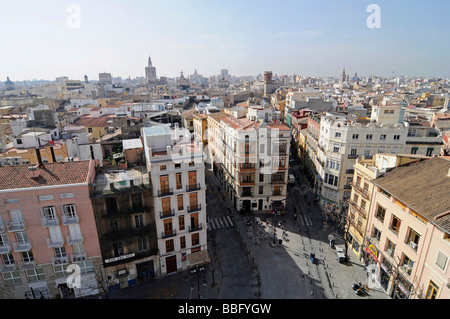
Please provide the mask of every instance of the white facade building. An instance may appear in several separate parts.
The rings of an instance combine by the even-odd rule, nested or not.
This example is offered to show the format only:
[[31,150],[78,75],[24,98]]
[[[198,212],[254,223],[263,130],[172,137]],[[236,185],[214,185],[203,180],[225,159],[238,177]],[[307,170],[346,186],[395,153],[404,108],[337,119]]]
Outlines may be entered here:
[[201,142],[198,146],[190,140],[189,135],[177,128],[172,131],[168,125],[142,128],[143,141],[147,164],[153,190],[155,215],[161,274],[166,275],[210,260],[207,253],[206,212],[206,202],[203,146]]
[[239,114],[238,110],[232,112],[240,117],[233,116],[221,117],[208,116],[208,146],[214,171],[218,173],[222,186],[232,202],[236,210],[259,212],[266,212],[272,210],[284,211],[286,203],[286,196],[288,176],[288,165],[291,136],[289,126],[282,124],[248,119],[248,115]]

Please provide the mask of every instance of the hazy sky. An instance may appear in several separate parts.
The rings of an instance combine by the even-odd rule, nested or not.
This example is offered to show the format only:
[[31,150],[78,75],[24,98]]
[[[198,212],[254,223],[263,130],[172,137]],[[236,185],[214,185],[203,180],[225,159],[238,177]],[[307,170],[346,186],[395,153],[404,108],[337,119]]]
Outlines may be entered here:
[[[195,69],[204,76],[219,74],[221,69],[228,69],[229,73],[236,76],[253,75],[269,70],[276,74],[298,74],[304,76],[339,76],[344,65],[348,74],[371,75],[450,76],[450,30],[449,23],[450,1],[374,0],[291,0],[268,1],[262,0],[157,0],[70,0],[10,1],[0,0],[0,81],[5,81],[8,75],[12,81],[39,79],[53,80],[59,76],[67,76],[71,79],[82,79],[86,73],[90,79],[98,79],[99,72],[109,72],[114,76],[129,77],[143,76],[149,53],[158,76],[176,77],[182,70],[186,76],[192,74]],[[368,28],[366,21],[371,14],[366,8],[373,3],[380,7],[381,28]],[[73,4],[80,12],[70,10]]]

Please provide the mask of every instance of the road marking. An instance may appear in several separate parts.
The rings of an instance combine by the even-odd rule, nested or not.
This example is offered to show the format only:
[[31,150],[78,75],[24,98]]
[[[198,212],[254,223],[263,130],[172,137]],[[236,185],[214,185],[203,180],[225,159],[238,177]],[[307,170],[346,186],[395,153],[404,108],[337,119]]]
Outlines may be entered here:
[[312,222],[309,216],[300,215],[300,220],[302,225],[307,226],[312,226]]
[[220,217],[212,218],[208,224],[208,228],[213,229],[211,230],[225,228],[229,228],[234,226],[234,222],[232,220],[229,216],[222,216]]

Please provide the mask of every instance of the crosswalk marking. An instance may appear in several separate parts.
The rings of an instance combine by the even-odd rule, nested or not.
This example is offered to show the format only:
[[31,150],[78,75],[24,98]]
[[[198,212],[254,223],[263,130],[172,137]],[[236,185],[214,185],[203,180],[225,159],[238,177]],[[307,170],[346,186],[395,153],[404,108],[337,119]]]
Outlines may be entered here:
[[312,222],[309,216],[300,215],[300,220],[302,225],[311,226],[312,226]]
[[218,217],[211,219],[208,223],[208,228],[214,230],[214,229],[229,228],[234,226],[234,223],[230,216],[220,216],[222,217]]

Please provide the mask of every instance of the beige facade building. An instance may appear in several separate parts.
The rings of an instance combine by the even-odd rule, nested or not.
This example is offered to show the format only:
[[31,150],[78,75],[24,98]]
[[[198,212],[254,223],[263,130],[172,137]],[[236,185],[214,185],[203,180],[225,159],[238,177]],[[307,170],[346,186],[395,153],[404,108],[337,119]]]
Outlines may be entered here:
[[368,218],[366,236],[364,247],[367,253],[367,262],[374,266],[376,279],[381,287],[394,298],[401,298],[450,299],[450,269],[449,265],[450,251],[450,200],[448,195],[450,187],[450,161],[448,157],[436,157],[393,169],[373,180],[374,188]]
[[351,195],[348,204],[347,223],[346,227],[348,248],[352,250],[361,260],[365,255],[364,247],[363,245],[366,233],[366,228],[369,215],[372,196],[374,187],[372,181],[383,174],[390,169],[428,158],[429,157],[417,155],[375,154],[373,157],[369,158],[362,157],[357,160],[353,168],[354,172],[353,179],[351,183]]

